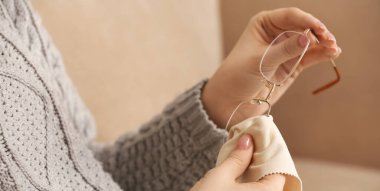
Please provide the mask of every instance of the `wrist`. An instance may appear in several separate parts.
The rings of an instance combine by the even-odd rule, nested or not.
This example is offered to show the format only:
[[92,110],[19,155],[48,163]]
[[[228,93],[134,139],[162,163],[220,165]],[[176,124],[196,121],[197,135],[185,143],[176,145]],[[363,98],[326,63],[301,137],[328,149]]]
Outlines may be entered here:
[[[241,102],[246,101],[252,99],[252,96],[247,97],[247,96],[242,97],[229,95],[223,91],[228,90],[237,93],[226,86],[228,85],[226,83],[223,87],[217,85],[221,83],[215,83],[214,79],[210,79],[206,84],[203,89],[201,96],[201,100],[207,113],[212,121],[220,128],[224,129],[232,113]],[[248,103],[240,106],[238,110],[236,111],[232,117],[228,128],[237,123],[247,118],[255,116],[261,115],[267,110],[266,105],[259,105]]]
[[226,117],[227,113],[224,113],[223,110],[226,106],[223,105],[226,103],[220,100],[222,96],[221,95],[217,96],[217,92],[213,86],[213,81],[209,80],[204,87],[202,92],[201,95],[201,101],[210,119],[216,124],[218,128],[224,128],[225,126],[226,121],[224,120]]

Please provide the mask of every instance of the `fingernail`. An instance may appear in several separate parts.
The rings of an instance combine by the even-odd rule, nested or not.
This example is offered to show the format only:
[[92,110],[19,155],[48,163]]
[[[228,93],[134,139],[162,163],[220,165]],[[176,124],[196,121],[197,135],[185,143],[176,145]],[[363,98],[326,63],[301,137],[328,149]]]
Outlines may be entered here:
[[337,42],[336,41],[336,38],[335,37],[332,33],[328,33],[328,40],[333,41]]
[[301,48],[307,47],[305,46],[307,45],[309,40],[308,39],[305,35],[301,35],[298,39],[298,43]]
[[237,145],[237,149],[241,150],[245,150],[251,147],[252,145],[252,139],[250,135],[246,134],[242,135],[244,136],[241,136],[239,140]]
[[326,28],[324,24],[320,21],[318,21],[318,26],[319,24],[318,28],[319,26],[319,30],[323,31],[327,29]]
[[338,53],[339,51],[339,49],[335,47],[331,47],[330,49],[329,47],[329,54],[334,55]]
[[331,53],[334,53],[338,51],[339,50],[335,47],[330,47],[329,50]]

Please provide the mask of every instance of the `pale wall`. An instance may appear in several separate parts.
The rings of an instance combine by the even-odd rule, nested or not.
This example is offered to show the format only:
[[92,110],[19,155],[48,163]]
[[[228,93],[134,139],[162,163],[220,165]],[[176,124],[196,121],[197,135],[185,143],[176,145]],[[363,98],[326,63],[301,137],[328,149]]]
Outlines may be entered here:
[[43,21],[58,47],[61,51],[69,74],[78,88],[80,93],[91,110],[97,122],[98,128],[98,139],[106,141],[113,140],[125,132],[136,128],[156,114],[160,112],[162,108],[178,94],[211,74],[220,62],[221,54],[218,1],[213,0],[179,1],[175,0],[159,1],[137,0],[34,0],[33,4],[40,13]]

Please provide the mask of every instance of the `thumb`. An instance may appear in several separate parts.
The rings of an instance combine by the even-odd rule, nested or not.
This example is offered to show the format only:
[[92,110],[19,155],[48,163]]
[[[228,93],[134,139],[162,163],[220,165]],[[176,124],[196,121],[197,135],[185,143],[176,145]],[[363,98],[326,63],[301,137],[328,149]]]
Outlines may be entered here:
[[240,137],[240,138],[236,147],[234,151],[232,151],[228,158],[218,167],[218,173],[220,173],[235,179],[242,175],[249,165],[251,161],[253,152],[253,143],[252,138],[249,134],[245,134]]
[[265,63],[269,64],[273,67],[276,67],[285,62],[298,56],[300,56],[306,47],[310,42],[309,38],[305,35],[293,35],[273,45],[268,52],[265,59]]

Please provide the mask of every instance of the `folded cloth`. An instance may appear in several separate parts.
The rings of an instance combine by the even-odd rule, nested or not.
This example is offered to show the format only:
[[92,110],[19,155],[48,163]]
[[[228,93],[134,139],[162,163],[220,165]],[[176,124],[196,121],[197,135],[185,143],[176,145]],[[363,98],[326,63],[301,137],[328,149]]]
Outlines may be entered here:
[[217,161],[217,166],[224,161],[235,148],[240,137],[245,133],[250,134],[253,138],[254,146],[254,150],[250,166],[247,169],[239,179],[240,182],[256,182],[268,175],[275,174],[282,174],[286,176],[286,180],[284,188],[284,191],[302,191],[302,182],[298,175],[293,161],[286,144],[280,132],[274,122],[272,116],[260,116],[249,118],[232,127],[229,132],[229,137],[227,142],[222,147],[219,153]]

